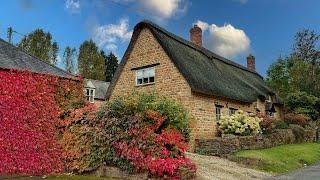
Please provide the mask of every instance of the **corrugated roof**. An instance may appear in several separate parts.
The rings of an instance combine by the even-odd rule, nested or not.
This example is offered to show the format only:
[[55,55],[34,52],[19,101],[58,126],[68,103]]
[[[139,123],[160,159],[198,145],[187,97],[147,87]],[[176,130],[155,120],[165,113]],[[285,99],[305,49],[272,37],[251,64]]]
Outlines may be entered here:
[[66,78],[75,78],[75,76],[55,66],[45,62],[33,56],[28,54],[17,47],[7,42],[0,38],[0,68],[9,69],[28,70],[32,72],[38,73],[42,73],[54,75]]
[[[149,21],[142,21],[136,25],[134,31],[132,40],[136,38],[142,28],[149,28],[155,37],[189,84],[192,90],[199,93],[232,99],[244,102],[252,102],[256,101],[258,97],[266,97],[270,94],[275,94],[266,84],[262,77],[256,72],[250,71],[245,67],[225,58],[222,57],[202,47],[198,46],[193,43],[175,35],[169,32],[157,25]],[[116,82],[118,77],[126,62],[126,53],[120,65],[108,91],[108,96],[111,94],[112,88]],[[131,40],[128,50],[133,44]]]

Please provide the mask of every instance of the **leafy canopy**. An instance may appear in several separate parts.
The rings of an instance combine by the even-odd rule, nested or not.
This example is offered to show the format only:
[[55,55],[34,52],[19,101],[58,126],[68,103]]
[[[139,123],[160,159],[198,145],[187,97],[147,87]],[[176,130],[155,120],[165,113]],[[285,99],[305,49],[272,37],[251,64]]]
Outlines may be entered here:
[[105,66],[104,59],[100,53],[99,53],[97,45],[91,40],[87,41],[85,41],[81,44],[79,49],[78,64],[78,69],[81,75],[86,78],[91,79],[101,80],[105,80],[104,71],[105,73]]
[[269,86],[275,90],[285,102],[288,111],[299,113],[307,114],[313,119],[317,119],[319,116],[319,108],[314,99],[320,98],[320,50],[319,46],[320,42],[320,35],[314,31],[306,29],[297,33],[294,38],[295,42],[293,46],[293,51],[286,57],[280,58],[269,67],[266,80]]
[[18,45],[21,49],[30,54],[42,60],[51,64],[56,64],[58,55],[59,48],[58,43],[54,41],[50,32],[45,32],[41,29],[36,29],[36,30],[30,33],[22,39]]
[[118,60],[116,56],[111,52],[110,51],[109,55],[105,55],[105,53],[106,52],[102,51],[100,52],[105,61],[105,68],[106,66],[105,73],[105,77],[107,82],[110,82],[112,79],[114,75],[119,64],[118,65]]

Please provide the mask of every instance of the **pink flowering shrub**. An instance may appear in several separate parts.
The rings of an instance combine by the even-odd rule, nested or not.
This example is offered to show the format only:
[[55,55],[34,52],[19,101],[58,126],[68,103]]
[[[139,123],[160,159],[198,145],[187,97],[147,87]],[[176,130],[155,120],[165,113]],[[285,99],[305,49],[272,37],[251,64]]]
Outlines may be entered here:
[[[181,172],[184,168],[193,177],[196,171],[195,165],[187,158],[184,155],[188,147],[186,142],[180,132],[170,125],[165,128],[161,127],[166,119],[158,113],[153,111],[147,111],[145,117],[133,117],[139,121],[132,121],[138,123],[133,125],[134,127],[129,128],[126,136],[117,141],[111,143],[117,157],[124,159],[131,167],[134,171],[138,172],[149,171],[150,176],[159,177],[181,177]],[[129,117],[128,121],[131,121]]]
[[[118,99],[110,103],[108,107],[103,112],[99,122],[104,122],[105,136],[104,147],[108,147],[103,161],[110,165],[114,165],[130,172],[148,172],[150,177],[156,177],[176,179],[189,179],[195,177],[196,167],[185,155],[188,145],[184,135],[189,130],[184,128],[186,128],[187,120],[185,112],[175,104],[168,100],[162,99],[156,101],[154,95],[143,95],[143,98],[130,97],[123,101]],[[178,115],[183,122],[176,121],[174,114]]]

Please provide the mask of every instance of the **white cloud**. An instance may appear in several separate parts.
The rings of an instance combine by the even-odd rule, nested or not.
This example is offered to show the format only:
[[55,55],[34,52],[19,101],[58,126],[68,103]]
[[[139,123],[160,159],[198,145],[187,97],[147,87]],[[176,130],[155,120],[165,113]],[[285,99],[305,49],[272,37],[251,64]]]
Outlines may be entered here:
[[143,14],[148,16],[148,18],[152,18],[157,20],[161,20],[168,19],[174,16],[180,15],[186,12],[188,8],[189,2],[188,4],[188,0],[112,0],[113,2],[118,3],[124,4],[134,8],[137,9],[139,13]]
[[65,7],[68,11],[69,9],[71,13],[79,13],[80,11],[81,6],[80,5],[80,1],[78,0],[66,0],[65,3]]
[[144,12],[152,15],[158,18],[163,19],[167,19],[178,13],[185,11],[186,6],[183,6],[183,1],[181,0],[138,0],[139,6]]
[[117,44],[129,41],[132,35],[132,31],[129,31],[129,20],[126,18],[121,18],[118,24],[109,24],[105,25],[97,26],[93,29],[93,39],[97,44],[99,47],[110,51],[116,51],[117,49]]
[[230,24],[224,24],[226,25],[220,27],[214,24],[209,24],[205,22],[199,20],[194,24],[196,24],[202,29],[204,34],[203,39],[204,46],[216,53],[222,56],[224,56],[230,58],[234,57],[238,55],[246,53],[250,48],[250,40],[249,38],[243,30],[235,28],[235,27]]

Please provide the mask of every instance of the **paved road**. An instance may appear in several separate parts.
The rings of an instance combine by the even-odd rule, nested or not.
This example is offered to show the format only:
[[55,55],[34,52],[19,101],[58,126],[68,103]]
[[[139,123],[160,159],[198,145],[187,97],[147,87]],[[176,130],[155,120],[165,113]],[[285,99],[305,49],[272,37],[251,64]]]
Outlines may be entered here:
[[320,163],[317,163],[317,164],[303,168],[293,172],[286,174],[281,175],[274,178],[274,179],[279,180],[320,180]]

